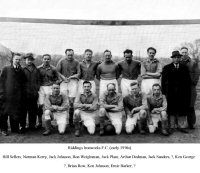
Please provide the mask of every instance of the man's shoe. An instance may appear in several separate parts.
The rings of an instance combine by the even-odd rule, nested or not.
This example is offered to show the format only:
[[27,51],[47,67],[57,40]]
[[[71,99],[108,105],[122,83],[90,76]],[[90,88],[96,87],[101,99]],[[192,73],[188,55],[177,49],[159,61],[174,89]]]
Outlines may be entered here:
[[141,132],[139,133],[143,135],[146,134],[145,130],[140,129],[142,130],[138,131]]
[[173,134],[175,131],[175,129],[173,128],[169,128],[168,131],[169,134]]
[[42,124],[38,124],[34,127],[38,130],[42,129]]
[[19,129],[19,134],[25,134],[26,133],[26,129],[27,128],[23,127]]
[[1,134],[4,136],[8,136],[8,132],[4,130],[0,132],[2,133]]
[[186,129],[182,128],[179,128],[178,130],[183,133],[189,133]]
[[194,125],[189,125],[189,129],[194,130],[195,129]]
[[161,134],[165,136],[169,136],[169,132],[168,134],[167,130],[163,129],[161,130]]
[[46,130],[43,134],[43,136],[47,136],[51,134],[51,131],[50,130]]
[[75,130],[75,136],[78,137],[80,136],[80,130]]

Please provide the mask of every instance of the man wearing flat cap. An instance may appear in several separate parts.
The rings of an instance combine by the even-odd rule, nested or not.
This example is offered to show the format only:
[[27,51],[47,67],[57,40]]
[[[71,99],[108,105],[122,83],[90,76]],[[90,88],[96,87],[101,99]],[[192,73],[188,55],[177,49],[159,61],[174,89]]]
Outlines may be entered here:
[[25,90],[25,94],[26,100],[24,104],[25,105],[25,109],[24,124],[26,123],[26,118],[28,112],[28,118],[29,130],[34,130],[36,125],[36,120],[38,107],[37,104],[38,97],[38,93],[40,86],[40,75],[39,71],[33,62],[34,62],[34,58],[32,53],[27,53],[24,58],[25,58],[25,62],[26,64],[24,68],[24,72],[26,77]]
[[165,96],[166,96],[167,100],[167,112],[169,117],[170,133],[174,132],[175,128],[175,121],[177,124],[178,130],[184,133],[188,133],[188,131],[184,128],[186,128],[186,124],[187,114],[189,109],[190,95],[190,77],[188,68],[184,65],[180,63],[181,56],[183,56],[178,52],[180,51],[173,51],[172,54],[171,59],[172,57],[172,63],[168,64],[169,65],[164,66],[162,74],[162,82],[161,80],[162,86],[162,91]]

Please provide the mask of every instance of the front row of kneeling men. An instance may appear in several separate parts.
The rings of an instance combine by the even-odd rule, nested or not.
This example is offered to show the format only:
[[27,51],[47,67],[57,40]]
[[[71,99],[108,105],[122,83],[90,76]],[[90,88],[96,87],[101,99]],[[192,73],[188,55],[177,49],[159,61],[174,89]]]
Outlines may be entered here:
[[[143,95],[140,91],[138,83],[134,82],[130,84],[130,94],[123,98],[122,98],[121,94],[116,92],[116,87],[114,83],[109,83],[107,86],[107,90],[104,94],[99,100],[96,94],[91,92],[91,83],[88,81],[83,81],[83,93],[81,93],[76,97],[74,106],[75,110],[73,118],[74,123],[75,127],[75,136],[80,136],[81,130],[81,122],[86,127],[89,134],[93,135],[95,131],[96,124],[100,124],[100,129],[99,133],[101,136],[105,134],[105,125],[110,123],[114,127],[115,133],[119,135],[121,133],[123,124],[123,109],[126,115],[125,129],[127,134],[131,134],[137,126],[140,133],[143,134],[146,132],[146,128],[148,128],[150,133],[154,133],[158,127],[158,123],[161,122],[161,133],[164,135],[169,135],[167,128],[168,128],[168,122],[166,110],[167,108],[167,104],[165,96],[161,92],[161,86],[157,83],[152,86],[152,95]],[[68,98],[60,92],[60,86],[57,84],[53,84],[52,89],[52,94],[48,95],[46,98],[44,110],[45,126],[45,131],[42,135],[47,135],[51,134],[51,120],[56,120],[58,126],[58,130],[60,134],[64,134],[69,119],[67,111],[69,108]]]

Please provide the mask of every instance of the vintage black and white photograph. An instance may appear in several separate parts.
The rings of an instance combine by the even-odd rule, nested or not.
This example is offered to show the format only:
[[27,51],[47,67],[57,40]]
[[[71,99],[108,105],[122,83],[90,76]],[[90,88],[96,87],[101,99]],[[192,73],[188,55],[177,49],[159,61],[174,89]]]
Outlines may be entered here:
[[[67,2],[51,2],[56,6],[67,5],[60,10],[62,14],[65,8],[69,11],[61,17],[52,17],[54,13],[57,13],[60,9],[49,11],[50,17],[46,18],[39,1],[31,1],[32,9],[29,5],[16,6],[16,17],[12,8],[9,16],[0,16],[0,127],[1,131],[0,143],[138,143],[200,143],[200,83],[199,79],[200,71],[200,19],[196,18],[168,18],[161,19],[157,16],[151,19],[145,12],[146,18],[137,18],[130,16],[126,19],[123,15],[104,19],[97,13],[95,18],[95,13],[86,2],[81,2],[76,6],[79,11],[74,17],[70,17],[70,9],[75,11],[75,7],[69,7]],[[126,1],[119,4],[96,3],[96,9],[99,4],[101,8],[112,11],[112,6],[116,11],[112,13],[121,13],[120,6],[126,12],[131,9]],[[177,2],[169,6],[180,15],[185,14],[179,11],[181,4],[176,8]],[[83,11],[88,7],[86,18],[82,18],[81,8]],[[152,6],[156,7],[156,2],[152,1]],[[33,10],[38,4],[38,9]]]

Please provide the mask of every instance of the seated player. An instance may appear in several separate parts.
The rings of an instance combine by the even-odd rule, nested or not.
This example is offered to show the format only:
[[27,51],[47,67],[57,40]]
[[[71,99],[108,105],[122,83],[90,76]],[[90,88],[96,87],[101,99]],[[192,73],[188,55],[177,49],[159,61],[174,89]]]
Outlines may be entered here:
[[130,84],[130,86],[131,90],[129,95],[126,96],[123,101],[124,105],[124,107],[127,118],[125,125],[126,130],[127,134],[131,134],[138,123],[138,127],[141,134],[145,134],[145,129],[147,113],[146,111],[147,107],[146,103],[146,99],[139,90],[138,82],[134,82]]
[[39,106],[37,116],[38,114],[38,123],[36,127],[39,129],[42,127],[42,118],[44,106],[45,97],[52,92],[52,87],[53,83],[56,83],[61,82],[61,78],[59,74],[55,68],[55,67],[50,64],[51,62],[51,55],[47,54],[44,54],[42,57],[43,64],[37,67],[40,75],[39,81],[40,85],[39,94],[38,102]]
[[169,135],[167,131],[168,123],[167,112],[166,114],[167,107],[167,103],[166,98],[161,92],[161,88],[160,84],[156,83],[157,84],[153,84],[152,89],[152,94],[147,96],[147,103],[149,111],[150,118],[148,128],[149,126],[149,132],[153,134],[158,127],[158,122],[161,121],[161,133],[166,136],[168,136]]
[[83,123],[87,128],[89,134],[92,135],[95,133],[96,120],[98,119],[97,108],[98,110],[98,98],[95,94],[91,92],[92,85],[91,82],[87,81],[84,81],[83,84],[83,89],[84,91],[77,96],[75,100],[74,108],[76,109],[74,113],[74,118],[75,132],[75,136],[79,137],[80,135],[80,121],[83,121]]
[[111,122],[115,129],[115,133],[119,135],[121,133],[122,127],[122,117],[123,105],[123,101],[122,97],[120,93],[116,93],[116,87],[114,83],[109,83],[107,86],[107,90],[104,94],[102,98],[100,98],[100,136],[104,135],[105,118],[107,117]]
[[60,88],[59,84],[53,84],[52,87],[52,94],[47,95],[46,99],[45,100],[44,115],[45,131],[42,135],[46,136],[51,134],[51,120],[56,120],[58,127],[59,134],[64,134],[66,127],[68,123],[68,115],[67,111],[69,106],[68,102],[68,98],[63,94],[60,93]]

